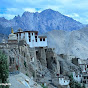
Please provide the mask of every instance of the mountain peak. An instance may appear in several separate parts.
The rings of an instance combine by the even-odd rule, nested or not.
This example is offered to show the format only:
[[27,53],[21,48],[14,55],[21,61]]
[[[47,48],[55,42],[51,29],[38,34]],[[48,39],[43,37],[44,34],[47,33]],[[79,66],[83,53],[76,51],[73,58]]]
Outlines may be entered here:
[[25,16],[32,14],[31,12],[25,11],[22,15],[22,17]]
[[73,19],[66,16],[65,16],[57,11],[55,11],[51,9],[47,9],[45,10],[40,13],[36,12],[34,13],[28,12],[24,12],[22,16],[20,17],[21,16],[16,16],[15,19],[13,19],[8,22],[4,20],[6,18],[2,18],[2,21],[0,18],[0,25],[2,25],[4,27],[12,27],[17,30],[18,27],[19,29],[19,27],[23,29],[23,30],[27,29],[32,30],[36,30],[40,32],[38,33],[42,33],[50,31],[54,29],[57,30],[66,30],[70,31],[79,29],[83,27],[84,27],[84,25],[77,21]]
[[59,13],[58,11],[55,11],[51,9],[47,9],[45,10],[44,10],[40,13],[54,13],[58,12]]
[[3,17],[0,17],[0,21],[5,21],[8,20]]

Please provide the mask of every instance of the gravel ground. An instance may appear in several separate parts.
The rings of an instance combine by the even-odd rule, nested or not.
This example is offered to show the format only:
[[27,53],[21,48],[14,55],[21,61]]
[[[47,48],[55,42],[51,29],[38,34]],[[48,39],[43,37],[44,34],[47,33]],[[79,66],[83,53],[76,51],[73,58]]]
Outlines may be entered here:
[[11,84],[10,88],[43,88],[31,79],[33,78],[30,78],[22,73],[18,73],[20,74],[10,75],[9,77],[9,81]]

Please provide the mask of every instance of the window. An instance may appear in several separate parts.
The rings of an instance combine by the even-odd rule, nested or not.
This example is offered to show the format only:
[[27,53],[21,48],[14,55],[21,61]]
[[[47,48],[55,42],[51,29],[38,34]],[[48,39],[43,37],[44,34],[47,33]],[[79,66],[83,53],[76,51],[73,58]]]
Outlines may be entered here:
[[88,64],[87,67],[88,69]]
[[28,37],[31,38],[31,36]]
[[43,41],[45,41],[45,38],[43,38]]
[[88,80],[88,77],[87,78]]
[[19,36],[21,36],[21,33],[19,33]]
[[10,67],[12,63],[12,58],[10,57],[9,59],[10,63],[9,61]]
[[40,38],[40,41],[42,41],[42,38]]
[[37,38],[37,36],[34,37]]
[[78,76],[81,77],[81,75]]
[[86,71],[86,68],[85,69]]
[[18,33],[17,36],[18,38]]
[[83,83],[86,83],[86,81],[83,81]]
[[31,42],[31,39],[29,39],[29,42]]
[[86,77],[83,78],[86,79]]
[[32,34],[33,36],[33,33]]
[[59,76],[59,74],[56,75]]
[[30,33],[28,33],[29,35],[30,37]]
[[36,41],[37,43],[37,38]]

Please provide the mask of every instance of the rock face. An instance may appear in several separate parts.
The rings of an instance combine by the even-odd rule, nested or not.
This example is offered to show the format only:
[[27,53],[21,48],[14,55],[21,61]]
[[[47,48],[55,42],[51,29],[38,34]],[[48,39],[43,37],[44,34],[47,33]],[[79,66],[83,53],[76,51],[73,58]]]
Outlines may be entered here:
[[19,73],[21,74],[13,75],[9,76],[9,81],[11,84],[10,88],[18,88],[16,87],[21,88],[42,88],[40,85],[35,82],[34,82],[32,78],[30,78],[24,74],[23,73]]
[[48,46],[51,47],[55,48],[56,53],[61,54],[65,54],[77,56],[79,58],[83,59],[87,59],[88,57],[88,53],[87,55],[88,49],[88,27],[78,30],[76,30],[69,32],[62,30],[54,30],[50,32],[49,32],[46,34],[48,38],[47,37],[48,41]]
[[[58,88],[59,83],[58,78],[61,74],[64,75],[68,76],[67,74],[71,71],[79,69],[79,67],[71,63],[71,61],[70,59],[69,61],[67,56],[66,59],[62,57],[59,56],[61,55],[57,55],[54,51],[55,50],[54,48],[42,47],[36,47],[32,48],[28,46],[26,42],[24,39],[17,42],[13,42],[13,41],[5,43],[6,42],[0,43],[0,50],[1,50],[7,55],[8,59],[9,68],[10,74],[11,76],[9,77],[12,84],[11,88],[13,88],[16,83],[18,87],[19,85],[19,88],[22,86],[21,83],[25,86],[25,83],[29,85],[29,87],[31,82],[27,80],[31,80],[24,75],[26,75],[30,77],[30,78],[32,77],[34,81],[38,82],[39,84],[43,84],[42,83],[48,86],[50,87],[48,88]],[[25,73],[23,74],[19,74],[20,72]],[[42,87],[32,87],[35,88],[40,88]],[[13,81],[15,81],[16,79],[17,81],[13,83]],[[34,83],[35,84],[37,85],[38,84]]]
[[82,28],[84,25],[79,22],[76,22],[78,21],[72,19],[72,18],[65,16],[58,12],[50,9],[46,9],[48,10],[45,10],[40,13],[36,12],[37,13],[24,12],[22,16],[20,17],[19,15],[14,17],[14,18],[10,20],[6,20],[5,18],[0,18],[0,33],[8,34],[10,30],[9,29],[10,27],[14,27],[12,28],[16,29],[15,32],[18,28],[22,28],[24,30],[37,30],[41,33],[44,33],[50,31],[54,29],[59,30],[69,30],[67,31],[76,30]]
[[0,34],[0,43],[4,41],[2,40],[7,40],[8,36],[3,34]]

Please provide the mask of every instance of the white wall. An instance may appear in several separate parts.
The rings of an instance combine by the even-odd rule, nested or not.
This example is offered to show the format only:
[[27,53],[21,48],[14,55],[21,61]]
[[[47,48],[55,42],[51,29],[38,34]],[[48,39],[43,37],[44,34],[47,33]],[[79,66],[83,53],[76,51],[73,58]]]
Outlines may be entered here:
[[[25,35],[24,34],[24,33],[21,33],[21,38],[22,40],[24,36],[25,36],[25,40],[26,40],[27,44],[31,47],[46,47],[47,45],[47,39],[46,37],[44,42],[42,38],[42,41],[40,41],[40,37],[39,39],[37,34],[37,43],[35,40],[35,33],[33,32],[30,32],[31,39],[30,37],[31,41],[30,43],[29,40],[29,35],[27,31],[26,33],[25,31]],[[20,40],[19,35],[18,33],[18,42]],[[31,34],[33,33],[33,35]]]
[[[75,81],[80,82],[81,82],[82,76],[81,74],[76,75],[74,71],[73,73],[73,77]],[[81,76],[80,77],[80,75],[81,75]],[[77,77],[76,78],[76,76],[77,76]]]
[[66,80],[63,78],[59,78],[59,84],[62,85],[69,85],[70,80]]
[[82,72],[86,72],[85,67],[85,65],[80,65],[80,67],[82,71]]
[[45,46],[46,48],[47,44],[47,39],[46,37],[44,42],[42,38],[42,40],[41,42],[39,37],[38,39],[38,46],[40,47]]

